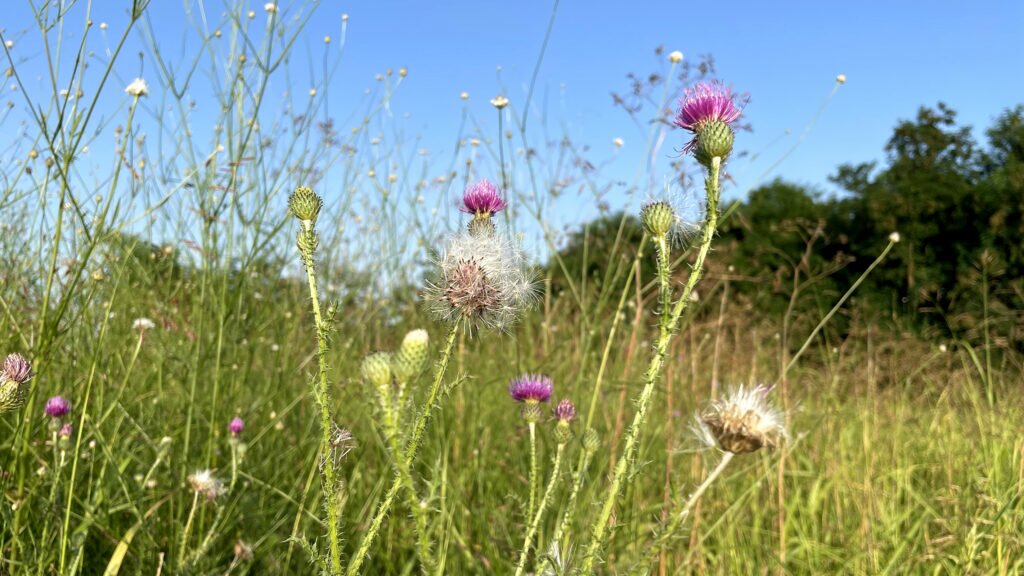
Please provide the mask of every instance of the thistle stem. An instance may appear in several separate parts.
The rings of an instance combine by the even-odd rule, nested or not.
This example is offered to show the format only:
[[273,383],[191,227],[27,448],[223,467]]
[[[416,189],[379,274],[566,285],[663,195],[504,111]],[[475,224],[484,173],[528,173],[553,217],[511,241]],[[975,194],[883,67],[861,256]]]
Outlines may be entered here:
[[536,507],[536,501],[538,489],[538,471],[536,447],[536,422],[529,422],[530,440],[530,457],[529,486],[529,499],[527,517],[528,520],[533,517]]
[[[456,322],[451,326],[442,355],[435,368],[434,379],[427,399],[421,408],[415,427],[407,445],[404,457],[406,467],[411,467],[418,449],[438,395],[443,378],[453,351],[460,323]],[[346,573],[351,576],[358,574],[361,566],[379,530],[380,526],[393,503],[395,497],[402,486],[403,481],[400,473],[395,478],[379,507],[355,554],[349,564]]]
[[[544,513],[551,499],[558,480],[561,466],[562,457],[565,445],[564,443],[559,443],[557,447],[553,472],[544,493],[543,497],[539,503],[536,513],[533,517],[525,537],[523,546],[515,575],[523,576],[533,538],[535,536]],[[531,429],[535,426],[531,423]]]
[[[622,457],[618,461],[614,470],[611,483],[597,518],[591,529],[592,537],[585,556],[582,574],[593,574],[598,553],[603,545],[610,518],[617,498],[622,489],[639,440],[640,432],[646,418],[655,385],[658,381],[671,338],[681,315],[689,303],[692,292],[702,275],[704,265],[717,225],[721,158],[714,157],[709,168],[709,174],[705,181],[706,192],[706,217],[703,225],[700,249],[682,294],[673,307],[667,322],[662,323],[655,350],[644,377],[644,386],[637,400],[638,407],[625,439]],[[663,260],[658,258],[659,276],[667,273]]]
[[186,551],[196,509],[198,504],[199,492],[195,490],[193,500],[187,520],[183,530],[179,553],[179,559],[178,563],[179,567],[184,567],[186,562]]
[[328,532],[330,555],[330,567],[333,574],[341,574],[342,570],[339,528],[339,513],[337,501],[335,461],[331,453],[331,442],[332,422],[330,414],[330,402],[328,389],[327,360],[328,345],[327,336],[329,327],[323,322],[318,293],[314,256],[315,244],[314,220],[301,220],[303,232],[311,241],[306,243],[307,249],[299,249],[305,265],[316,331],[319,382],[314,384],[314,396],[320,408],[322,438],[321,447],[321,457],[324,491],[328,515]]
[[579,492],[582,486],[585,477],[585,473],[591,458],[591,453],[584,449],[580,465],[577,469],[573,484],[573,488],[564,513],[561,520],[551,541],[552,545],[556,544],[561,545],[560,541],[566,532],[572,517],[574,515]]

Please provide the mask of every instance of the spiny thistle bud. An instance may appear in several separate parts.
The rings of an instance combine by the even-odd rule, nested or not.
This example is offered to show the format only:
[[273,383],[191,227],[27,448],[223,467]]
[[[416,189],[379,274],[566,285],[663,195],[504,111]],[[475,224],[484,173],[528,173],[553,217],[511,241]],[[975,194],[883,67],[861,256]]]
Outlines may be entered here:
[[20,354],[14,353],[7,356],[3,365],[3,369],[0,373],[0,413],[16,410],[24,404],[27,398],[29,389],[28,382],[34,374],[31,368],[31,364]]
[[524,403],[521,408],[521,415],[524,420],[529,423],[537,423],[543,418],[543,410],[539,403]]
[[361,370],[364,378],[380,390],[386,390],[390,387],[392,382],[391,359],[391,354],[387,352],[377,352],[367,356],[363,361]]
[[662,201],[656,201],[646,204],[641,210],[641,220],[645,229],[651,236],[658,237],[664,237],[670,232],[676,221],[676,215],[674,210],[668,202]]
[[426,362],[428,352],[429,336],[426,330],[418,329],[410,332],[406,335],[398,352],[393,355],[391,368],[397,380],[402,384],[406,383],[420,372]]
[[489,218],[474,218],[468,223],[467,228],[470,235],[476,235],[491,236],[495,234],[497,229],[493,221]]
[[710,167],[714,156],[724,160],[732,151],[734,140],[733,130],[725,123],[720,121],[710,121],[698,131],[696,139],[697,144],[693,151],[695,157],[699,163],[706,167]]
[[583,447],[585,452],[592,454],[599,448],[600,442],[598,434],[593,428],[588,428],[583,435]]
[[289,208],[298,220],[311,222],[315,221],[322,207],[322,200],[311,188],[303,186],[299,186],[293,192],[289,200]]
[[701,414],[700,419],[723,450],[737,454],[753,452],[763,447],[774,448],[786,435],[783,413],[767,404],[766,398],[769,388],[760,385],[750,388],[740,387],[724,399],[716,400]]
[[576,417],[575,408],[572,402],[567,399],[562,399],[554,409],[554,414],[557,421],[555,431],[557,441],[561,444],[567,443],[571,438],[570,422]]
[[318,235],[310,230],[303,229],[298,232],[297,237],[297,246],[303,256],[312,255],[317,249],[319,241]]

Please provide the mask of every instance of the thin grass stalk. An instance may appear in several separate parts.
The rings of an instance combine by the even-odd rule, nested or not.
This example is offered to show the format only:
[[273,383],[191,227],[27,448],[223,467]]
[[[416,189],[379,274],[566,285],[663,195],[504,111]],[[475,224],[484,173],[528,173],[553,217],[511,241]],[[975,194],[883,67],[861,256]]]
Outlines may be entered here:
[[559,442],[557,447],[553,470],[544,494],[540,501],[535,515],[533,516],[525,537],[523,546],[515,575],[522,576],[526,566],[532,542],[535,535],[542,520],[545,511],[552,498],[560,474],[562,457],[566,443]]

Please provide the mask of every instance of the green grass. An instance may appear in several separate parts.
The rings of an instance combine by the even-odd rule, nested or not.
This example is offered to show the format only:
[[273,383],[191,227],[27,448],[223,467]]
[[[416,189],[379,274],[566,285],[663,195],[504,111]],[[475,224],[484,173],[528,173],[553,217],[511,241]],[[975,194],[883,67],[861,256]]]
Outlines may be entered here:
[[[198,574],[312,574],[307,542],[327,548],[319,470],[320,414],[309,385],[318,372],[313,321],[285,198],[295,184],[310,184],[330,200],[321,219],[320,282],[323,303],[339,304],[328,355],[331,413],[356,439],[340,462],[343,556],[352,557],[394,475],[371,387],[360,377],[360,361],[371,351],[397,348],[408,329],[428,328],[435,358],[447,331],[416,302],[428,249],[439,249],[445,216],[417,206],[425,189],[443,210],[448,192],[482,176],[509,180],[514,215],[500,225],[539,232],[540,244],[555,245],[547,217],[557,200],[523,194],[564,178],[501,149],[486,126],[462,126],[458,139],[480,138],[432,166],[410,159],[401,135],[370,145],[379,134],[400,134],[400,125],[381,112],[400,80],[390,75],[367,101],[367,115],[325,142],[315,127],[332,71],[316,96],[301,95],[302,119],[284,118],[261,97],[273,78],[286,78],[289,51],[311,12],[297,9],[299,21],[222,18],[220,39],[203,32],[192,62],[223,81],[213,90],[223,110],[220,134],[191,136],[187,98],[170,94],[170,108],[123,99],[121,78],[79,101],[61,101],[60,82],[103,78],[114,65],[67,69],[68,52],[86,60],[90,44],[68,47],[51,32],[53,87],[23,91],[23,107],[39,113],[13,145],[0,204],[2,269],[0,353],[20,352],[31,358],[38,373],[25,408],[0,415],[0,574],[99,574],[121,561],[120,574],[178,573],[179,556]],[[709,399],[714,377],[724,385],[774,380],[839,295],[806,291],[786,318],[760,317],[739,301],[723,300],[723,264],[713,250],[699,305],[673,340],[602,559],[602,573],[1012,574],[1024,571],[1024,512],[1019,501],[1024,469],[1020,358],[1011,351],[969,342],[950,343],[950,352],[900,330],[902,323],[854,315],[845,341],[825,325],[774,397],[788,406],[790,440],[775,450],[737,456],[658,555],[666,519],[719,461],[715,450],[698,450],[690,416]],[[657,287],[612,294],[613,279],[572,278],[556,293],[550,280],[563,269],[556,257],[542,281],[541,305],[508,334],[461,335],[413,470],[428,515],[428,537],[447,574],[507,574],[514,571],[525,531],[529,465],[529,432],[505,388],[511,376],[538,370],[554,377],[557,397],[573,398],[584,420],[594,388],[601,381],[593,422],[602,443],[587,470],[562,561],[578,567],[635,405],[657,330]],[[403,497],[387,516],[362,573],[418,573],[416,525]],[[538,533],[542,554],[567,501],[584,430],[578,420],[563,460],[565,473]],[[231,485],[226,496],[197,506],[187,541],[182,536],[195,497],[187,476],[207,467]],[[71,399],[75,429],[69,445],[54,444],[41,406],[56,393]],[[105,146],[112,134],[126,155],[107,169],[90,164],[81,148]],[[542,486],[546,485],[556,446],[551,422],[538,426]],[[227,424],[234,415],[245,419],[244,452],[235,469]],[[629,246],[617,246],[609,258],[613,277],[630,274]],[[87,114],[107,94],[123,100],[113,120]],[[156,61],[161,40],[144,16],[134,23]],[[148,80],[153,92],[170,90],[173,67],[163,62]],[[421,403],[430,384],[429,368],[410,388]],[[48,11],[40,22],[82,26],[78,20]],[[599,176],[564,167],[599,190]],[[325,52],[325,71],[335,70],[340,52]],[[131,324],[142,316],[157,326],[142,333]],[[154,165],[183,176],[168,185]],[[467,111],[494,113],[487,104],[470,102]],[[622,319],[603,358],[615,313]],[[649,249],[639,266],[655,265]],[[648,146],[661,142],[655,125]],[[33,64],[11,60],[15,71]]]

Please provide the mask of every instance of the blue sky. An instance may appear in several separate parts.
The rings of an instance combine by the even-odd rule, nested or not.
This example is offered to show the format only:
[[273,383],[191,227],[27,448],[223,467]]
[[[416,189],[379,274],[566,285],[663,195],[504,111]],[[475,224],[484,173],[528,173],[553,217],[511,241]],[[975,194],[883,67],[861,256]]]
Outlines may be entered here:
[[[652,53],[656,46],[682,51],[691,62],[701,53],[715,56],[719,77],[751,96],[745,112],[755,131],[740,136],[738,147],[761,154],[756,162],[736,162],[732,168],[737,184],[730,194],[741,195],[794,143],[832,88],[839,72],[848,78],[804,143],[770,174],[833,192],[827,178],[840,163],[882,159],[883,147],[897,120],[912,118],[918,107],[943,101],[959,112],[961,122],[976,127],[976,138],[1004,108],[1024,101],[1024,2],[1011,0],[971,2],[925,1],[791,2],[604,2],[563,0],[559,6],[551,39],[539,76],[535,112],[543,107],[556,129],[566,129],[577,142],[589,143],[596,158],[614,158],[602,175],[629,180],[640,162],[642,136],[622,111],[612,106],[609,92],[625,90],[627,72],[645,73],[664,65]],[[325,33],[339,37],[342,13],[349,15],[345,53],[331,89],[330,111],[344,120],[365,89],[375,85],[374,76],[388,68],[408,67],[409,75],[391,103],[395,114],[408,114],[408,127],[422,139],[416,146],[430,149],[443,158],[450,154],[464,105],[457,94],[469,91],[471,112],[484,123],[495,119],[487,101],[499,91],[496,66],[514,106],[522,104],[553,5],[548,1],[406,2],[387,0],[353,2],[323,0],[297,46],[295,83],[320,58]],[[166,50],[173,52],[187,36],[181,0],[152,0],[149,10]],[[14,1],[3,23],[6,37],[16,36],[21,55],[33,50],[32,26],[28,9]],[[108,22],[111,40],[126,21],[123,2],[95,2],[93,20]],[[117,71],[129,80],[140,70],[131,43]],[[668,137],[663,157],[682,146],[686,135],[677,131]],[[206,0],[206,9],[216,21],[226,8],[215,0]],[[281,1],[284,16],[295,14],[291,2]],[[611,142],[623,137],[626,146],[616,154]],[[251,2],[251,8],[262,14],[263,2]],[[124,105],[124,95],[106,105]]]

